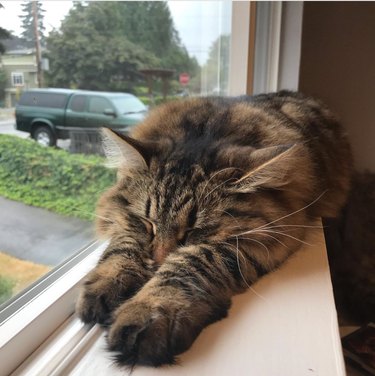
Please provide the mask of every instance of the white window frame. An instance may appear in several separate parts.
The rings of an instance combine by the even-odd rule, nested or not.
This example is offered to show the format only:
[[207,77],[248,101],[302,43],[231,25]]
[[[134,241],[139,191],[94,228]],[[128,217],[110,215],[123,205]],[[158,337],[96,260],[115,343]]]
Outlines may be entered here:
[[11,72],[11,74],[12,86],[17,87],[23,87],[24,85],[24,73],[22,72]]
[[[64,324],[74,313],[74,304],[83,278],[96,264],[107,244],[96,241],[30,287],[27,291],[12,299],[4,308],[0,307],[0,348],[1,370],[2,374],[29,375],[59,374],[54,372],[46,373],[52,366],[65,361],[69,358],[68,349],[84,341],[88,333],[97,333],[89,327],[83,327],[75,317],[71,323]],[[234,1],[232,5],[232,26],[229,83],[229,94],[236,95],[273,91],[280,88],[280,81],[292,88],[298,83],[298,71],[283,73],[283,56],[280,47],[288,38],[288,28],[283,27],[283,18],[291,14],[299,16],[295,22],[298,28],[302,19],[302,6],[277,2],[264,2]],[[297,50],[301,34],[291,41]],[[299,57],[298,52],[292,68],[299,68]],[[57,346],[53,335],[59,332],[58,327],[61,331]],[[50,348],[52,342],[56,345],[53,352]],[[2,316],[7,318],[1,323]]]

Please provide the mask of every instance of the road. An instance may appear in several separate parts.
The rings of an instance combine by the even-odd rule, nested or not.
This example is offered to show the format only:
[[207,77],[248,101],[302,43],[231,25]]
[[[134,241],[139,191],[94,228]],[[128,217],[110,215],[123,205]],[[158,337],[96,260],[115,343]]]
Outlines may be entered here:
[[[0,196],[0,251],[22,259],[53,266],[57,265],[94,239],[92,223],[83,221],[73,218],[65,217],[48,211],[44,209],[32,207],[18,202],[6,199]],[[8,118],[10,119],[0,120],[0,133],[14,135],[24,138],[30,137],[28,133],[15,130],[14,125],[14,118]],[[58,147],[69,149],[69,140],[59,140]]]
[[94,239],[93,223],[88,222],[73,218],[66,217],[50,212],[44,209],[34,207],[0,197],[0,250],[15,257],[37,263],[54,266],[57,265]]
[[3,134],[9,134],[18,136],[24,138],[28,138],[29,136],[29,134],[25,132],[17,131],[14,127],[15,123],[14,119],[10,118],[11,119],[1,120],[0,121],[0,133]]
[[[23,138],[30,138],[30,134],[26,132],[22,132],[15,129],[15,122],[14,118],[9,118],[4,120],[0,120],[0,134],[8,134],[17,136]],[[67,150],[69,150],[70,142],[70,140],[58,140],[57,143],[57,147]]]

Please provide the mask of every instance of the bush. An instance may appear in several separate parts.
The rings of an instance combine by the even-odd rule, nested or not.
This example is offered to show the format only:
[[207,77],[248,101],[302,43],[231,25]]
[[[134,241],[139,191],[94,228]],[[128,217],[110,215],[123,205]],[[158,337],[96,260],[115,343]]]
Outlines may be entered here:
[[154,106],[158,105],[171,101],[178,99],[182,99],[180,97],[172,96],[167,96],[165,100],[162,96],[154,96],[154,102],[152,105],[150,97],[146,96],[139,96],[138,99],[139,99],[147,106]]
[[0,304],[1,304],[8,300],[13,294],[13,288],[15,284],[15,281],[7,277],[1,276],[0,274]]
[[58,213],[83,219],[92,219],[97,199],[104,190],[115,182],[115,172],[103,166],[104,157],[70,154],[63,150],[42,147],[32,140],[27,140],[7,135],[0,135],[0,195],[18,201],[34,206],[45,208]]

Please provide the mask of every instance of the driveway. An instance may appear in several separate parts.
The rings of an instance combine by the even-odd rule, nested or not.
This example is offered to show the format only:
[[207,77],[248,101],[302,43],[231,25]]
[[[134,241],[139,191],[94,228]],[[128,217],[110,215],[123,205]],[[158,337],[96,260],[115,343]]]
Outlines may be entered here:
[[94,239],[93,224],[82,220],[62,216],[43,209],[30,206],[14,201],[6,199],[0,196],[0,251],[24,260],[32,261],[36,263],[54,266],[60,263]]

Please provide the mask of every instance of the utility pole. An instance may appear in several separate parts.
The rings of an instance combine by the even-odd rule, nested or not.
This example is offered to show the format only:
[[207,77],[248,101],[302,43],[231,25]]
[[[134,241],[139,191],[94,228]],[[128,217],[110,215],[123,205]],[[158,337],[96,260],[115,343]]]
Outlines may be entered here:
[[37,72],[37,76],[38,86],[39,88],[43,87],[43,78],[42,65],[41,50],[39,37],[38,16],[37,5],[37,1],[32,1],[32,9],[34,28],[34,32],[35,44],[36,52]]

